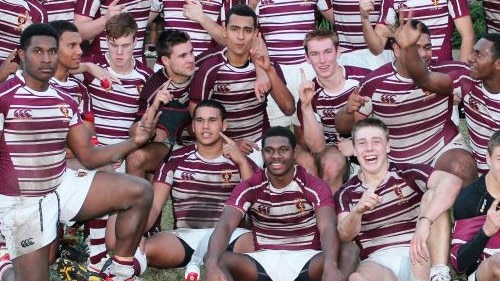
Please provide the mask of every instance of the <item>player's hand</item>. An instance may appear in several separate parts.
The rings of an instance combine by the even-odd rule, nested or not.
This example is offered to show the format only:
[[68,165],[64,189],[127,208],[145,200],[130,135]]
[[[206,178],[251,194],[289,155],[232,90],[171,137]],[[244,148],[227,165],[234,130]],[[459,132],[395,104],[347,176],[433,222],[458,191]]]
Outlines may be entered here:
[[346,157],[349,157],[354,155],[354,150],[353,143],[351,139],[346,139],[339,137],[337,137],[338,142],[337,147],[340,152]]
[[360,0],[359,3],[360,13],[362,18],[366,19],[369,18],[370,12],[374,11],[374,0]]
[[223,154],[225,158],[231,159],[234,163],[238,164],[242,163],[247,160],[245,156],[242,152],[238,147],[238,144],[234,141],[225,135],[221,132],[218,134],[220,134],[224,141],[223,148]]
[[370,98],[365,96],[360,96],[359,93],[359,87],[358,87],[351,93],[345,106],[345,110],[347,114],[352,114],[355,112],[359,111],[360,108],[365,105],[365,103],[370,101]]
[[158,111],[158,107],[151,106],[147,108],[145,113],[140,120],[137,125],[131,133],[131,138],[138,147],[142,146],[154,137],[156,131],[156,127],[162,111]]
[[259,33],[254,37],[253,41],[252,46],[250,50],[250,55],[252,62],[257,66],[255,67],[259,67],[267,73],[271,68],[272,67],[273,67],[270,61],[269,56],[266,45],[265,44],[262,38],[262,37],[261,33]]
[[410,259],[413,264],[423,264],[428,261],[430,257],[429,250],[427,245],[427,241],[429,237],[430,233],[431,222],[427,219],[420,219],[417,223],[414,235],[411,241],[410,246]]
[[121,13],[125,6],[125,5],[122,4],[120,5],[117,3],[121,1],[119,0],[115,0],[111,2],[105,15],[106,22],[110,18]]
[[485,222],[483,226],[483,230],[487,236],[491,237],[492,236],[499,232],[500,226],[500,207],[498,206],[500,203],[500,197],[499,195],[492,203],[489,209],[488,209],[486,218]]
[[111,87],[112,83],[121,84],[122,84],[121,80],[119,79],[108,71],[107,69],[103,68],[95,63],[85,62],[86,63],[81,63],[81,64],[86,66],[89,73],[100,81],[107,79],[107,80],[111,82],[109,89],[113,88]]
[[300,68],[301,76],[301,82],[299,86],[299,98],[303,106],[306,106],[310,105],[315,94],[315,85],[313,81],[307,80],[303,68]]
[[203,19],[205,16],[202,5],[199,0],[185,0],[185,4],[183,6],[183,16],[193,21],[200,23]]
[[17,54],[17,49],[14,49],[8,56],[0,66],[0,82],[6,80],[7,78],[10,74],[14,74],[19,68],[19,64],[13,61],[15,58]]
[[154,94],[155,96],[152,106],[157,109],[162,105],[160,104],[168,104],[172,99],[173,101],[174,97],[170,92],[168,89],[171,83],[171,79],[167,80],[164,84],[158,88]]
[[253,152],[254,149],[258,151],[260,151],[260,147],[254,142],[243,139],[241,140],[237,140],[236,143],[241,152],[247,155],[248,155]]
[[364,191],[362,196],[357,205],[355,206],[354,211],[359,213],[362,214],[366,212],[375,208],[376,206],[382,202],[382,198],[375,193],[375,188],[370,187],[365,191]]
[[414,10],[410,9],[407,16],[406,23],[404,17],[405,11],[400,11],[399,15],[399,19],[400,25],[394,33],[394,38],[400,48],[406,48],[415,45],[419,39],[421,35],[422,31],[421,32],[422,27],[421,23],[417,25],[417,28],[414,28],[411,24],[413,11]]

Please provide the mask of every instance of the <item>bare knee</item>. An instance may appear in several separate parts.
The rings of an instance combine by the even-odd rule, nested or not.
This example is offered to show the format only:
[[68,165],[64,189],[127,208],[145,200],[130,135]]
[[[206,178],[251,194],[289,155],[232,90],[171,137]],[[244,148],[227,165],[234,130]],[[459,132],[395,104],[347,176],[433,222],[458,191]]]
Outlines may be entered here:
[[342,184],[347,174],[347,160],[345,156],[335,147],[328,147],[319,157],[319,166],[320,177],[328,183],[332,191],[335,192]]
[[442,170],[454,174],[462,179],[462,186],[465,186],[477,178],[478,174],[477,169],[477,165],[471,154],[467,151],[462,149],[452,149],[452,150],[445,152],[438,160],[435,165],[434,169]]
[[364,280],[363,276],[359,273],[357,272],[353,272],[353,273],[349,275],[348,280],[349,281],[362,281]]
[[308,170],[310,173],[316,176],[318,175],[318,170],[314,156],[309,152],[304,149],[298,145],[297,146],[295,161],[296,164],[301,166]]
[[135,174],[134,172],[138,170],[143,170],[144,165],[146,161],[146,152],[142,149],[138,149],[128,154],[126,158],[126,163],[127,173]]

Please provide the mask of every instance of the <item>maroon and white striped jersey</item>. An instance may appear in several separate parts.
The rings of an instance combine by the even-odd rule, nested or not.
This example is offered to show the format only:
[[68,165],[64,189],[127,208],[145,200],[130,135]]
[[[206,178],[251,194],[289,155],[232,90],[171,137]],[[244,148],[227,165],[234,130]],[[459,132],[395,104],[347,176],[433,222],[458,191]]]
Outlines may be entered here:
[[[346,52],[355,50],[366,49],[367,47],[363,34],[359,4],[359,0],[333,0],[332,2],[334,14],[334,19],[335,29],[338,35],[339,41],[339,47],[342,52]],[[380,15],[381,0],[374,0],[374,10],[370,12],[370,21],[374,27]]]
[[[337,113],[347,102],[349,96],[359,84],[359,81],[363,79],[370,70],[351,66],[342,66],[342,70],[344,74],[345,80],[343,88],[339,91],[334,93],[328,92],[321,86],[316,78],[312,79],[315,84],[315,94],[311,102],[316,118],[322,125],[327,145],[336,145],[338,141],[338,133],[335,127],[335,117]],[[303,123],[303,115],[301,109],[301,102],[299,99],[297,107],[297,114],[300,122]]]
[[[122,0],[118,3],[125,6],[122,12],[128,12],[136,21],[138,26],[138,30],[136,35],[137,41],[136,45],[135,45],[133,54],[135,58],[142,62],[144,58],[146,30],[148,22],[148,18],[151,11],[159,11],[160,5],[156,0]],[[75,10],[75,14],[76,14],[96,19],[106,14],[110,4],[114,0],[77,0]],[[103,31],[93,42],[91,46],[90,54],[98,54],[108,52],[108,46],[106,38],[106,33]]]
[[19,71],[14,77],[0,84],[0,127],[2,136],[0,143],[0,165],[2,185],[0,185],[0,194],[12,196],[38,196],[46,194],[56,189],[61,182],[61,178],[66,168],[66,137],[70,127],[82,124],[76,102],[69,96],[50,87],[45,92],[38,92],[26,86]]
[[[375,189],[375,193],[382,198],[382,202],[378,204],[375,208],[364,213],[362,219],[360,233],[356,236],[355,241],[360,247],[360,255],[361,259],[365,259],[368,255],[378,250],[401,246],[409,246],[415,230],[420,208],[420,202],[424,193],[427,189],[427,182],[433,170],[429,165],[420,164],[390,163],[388,172],[382,183]],[[346,183],[336,192],[334,196],[337,214],[353,211],[356,205],[360,200],[363,194],[367,189],[356,175]]]
[[[194,51],[195,56],[196,56],[209,49],[215,48],[218,46],[205,29],[198,23],[188,19],[183,14],[183,7],[186,3],[185,0],[163,0],[163,13],[166,20],[164,21],[165,29],[176,29],[184,31],[189,34]],[[235,0],[202,0],[201,3],[204,14],[217,23],[221,25],[225,22],[225,16],[227,12],[237,1]]]
[[[175,150],[172,154],[167,162],[163,163],[158,169],[155,174],[154,181],[164,183],[171,186],[171,198],[173,207],[174,229],[179,228],[210,228],[215,226],[221,216],[224,205],[236,185],[241,182],[241,178],[239,167],[229,159],[221,155],[214,159],[208,159],[199,154],[196,149],[196,145],[194,144]],[[252,165],[254,170],[258,170],[257,166],[249,159],[246,160]]]
[[247,213],[251,219],[256,249],[287,250],[303,250],[308,249],[321,250],[320,234],[316,222],[316,210],[322,207],[334,207],[333,197],[327,183],[308,173],[302,166],[295,166],[295,171],[293,179],[286,187],[279,189],[273,187],[266,175],[266,171],[260,170],[249,179],[238,185],[225,205],[235,207],[243,213]]
[[487,33],[500,33],[500,1],[498,0],[484,0],[482,1],[483,5],[485,14],[485,18],[487,27]]
[[433,58],[440,61],[452,59],[452,46],[453,20],[470,14],[466,0],[382,0],[382,6],[381,13],[378,24],[394,24],[397,18],[397,13],[402,9],[406,10],[413,9],[413,15],[412,19],[422,21],[429,29],[431,37],[432,48],[433,54]]
[[75,8],[76,4],[76,0],[43,0],[39,2],[41,2],[46,10],[48,15],[48,21],[63,20],[73,22]]
[[60,81],[53,76],[49,82],[52,87],[70,95],[73,99],[78,104],[79,112],[82,113],[90,111],[90,100],[87,88],[81,81],[71,75],[67,77],[67,81]]
[[46,10],[39,4],[37,0],[31,0],[27,1],[21,0],[0,0],[0,64],[4,61],[13,50],[19,48],[21,32],[26,26],[27,21],[26,12],[27,12],[33,23],[46,23],[48,20]]
[[[458,129],[451,119],[453,100],[452,95],[440,95],[418,88],[412,80],[398,74],[393,64],[389,63],[369,74],[361,84],[359,94],[370,98],[371,102],[366,103],[359,111],[363,115],[380,119],[388,126],[391,143],[391,151],[389,155],[390,160],[396,163],[421,163],[430,164],[441,149],[453,140],[458,133]],[[429,67],[431,71],[448,72],[465,68],[464,64],[457,62],[435,62]]]
[[101,145],[106,145],[118,143],[129,138],[129,130],[135,119],[139,106],[139,97],[142,88],[152,74],[152,70],[146,65],[137,60],[134,61],[135,64],[131,72],[127,74],[120,74],[113,71],[106,57],[104,55],[91,57],[91,61],[104,68],[120,80],[122,84],[113,83],[112,88],[107,91],[100,85],[100,80],[88,73],[84,73],[84,83],[87,87],[90,96],[91,110],[94,114],[95,120],[95,125],[97,136]]
[[481,81],[472,79],[469,75],[468,71],[455,72],[450,75],[460,87],[464,108],[472,152],[480,173],[484,174],[489,170],[489,166],[486,161],[488,142],[491,136],[498,130],[500,130],[500,98],[497,93],[491,93],[486,89]]
[[[189,99],[196,104],[203,100],[210,99],[217,100],[223,104],[227,112],[228,129],[225,132],[227,136],[234,140],[246,139],[251,141],[255,141],[260,139],[264,131],[269,128],[269,123],[266,110],[266,103],[257,101],[254,91],[254,86],[256,78],[255,65],[250,61],[246,66],[238,67],[231,66],[227,59],[225,50],[209,58],[202,63],[195,75],[191,87]],[[282,77],[281,69],[275,64],[276,71]]]
[[307,33],[315,29],[315,12],[327,10],[332,8],[331,1],[323,0],[260,0],[256,8],[259,22],[259,29],[265,39],[270,57],[275,61],[281,64],[286,64],[293,65],[305,62],[305,53],[303,45],[303,41]]

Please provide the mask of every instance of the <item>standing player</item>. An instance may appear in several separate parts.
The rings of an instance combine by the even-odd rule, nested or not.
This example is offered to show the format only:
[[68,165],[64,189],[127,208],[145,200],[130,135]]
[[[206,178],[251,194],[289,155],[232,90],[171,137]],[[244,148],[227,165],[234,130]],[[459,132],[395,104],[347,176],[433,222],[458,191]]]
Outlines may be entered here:
[[[474,42],[474,32],[467,1],[463,0],[437,0],[433,1],[419,0],[412,1],[400,0],[382,0],[381,14],[376,25],[373,27],[368,17],[362,15],[363,31],[364,37],[368,46],[372,53],[376,55],[380,54],[393,34],[393,30],[399,15],[401,19],[408,20],[407,11],[413,9],[413,18],[422,22],[428,27],[431,35],[431,45],[433,53],[432,58],[439,61],[447,61],[452,60],[452,41],[453,27],[455,26],[461,37],[460,57],[460,61],[466,62],[468,56],[472,50]],[[365,15],[374,10],[373,1],[360,1],[360,14]],[[399,24],[404,24],[400,19]]]
[[[451,207],[461,188],[460,178],[446,172],[434,170],[429,165],[419,164],[391,163],[387,157],[391,149],[389,139],[389,130],[380,120],[369,118],[356,123],[352,132],[355,154],[359,162],[361,171],[344,185],[335,195],[337,210],[339,236],[343,242],[355,240],[361,250],[360,254],[361,262],[355,272],[349,276],[349,280],[355,281],[360,280],[368,281],[389,280],[410,280],[410,258],[412,263],[413,274],[419,280],[450,280],[449,269],[445,265],[437,265],[434,253],[435,228],[431,232],[431,224]],[[434,266],[429,270],[431,259]]]
[[276,64],[272,64],[267,56],[249,55],[252,42],[257,35],[257,19],[255,13],[248,5],[237,5],[230,9],[224,30],[228,45],[225,49],[203,62],[196,73],[191,88],[189,97],[190,101],[189,107],[191,112],[197,103],[205,99],[213,99],[222,103],[228,112],[228,128],[226,133],[230,138],[235,140],[242,151],[247,154],[255,152],[254,157],[250,158],[257,163],[261,163],[257,142],[261,139],[263,132],[270,126],[265,112],[266,102],[257,99],[254,92],[256,76],[255,66],[257,65],[265,71],[271,83],[270,95],[278,101],[280,109],[287,115],[293,114],[295,110],[295,105],[292,97],[285,85],[279,68]]
[[147,25],[151,22],[158,16],[161,4],[158,0],[77,0],[75,10],[74,21],[81,33],[84,40],[93,40],[89,53],[92,54],[106,53],[110,48],[105,28],[106,22],[113,16],[123,12],[128,12],[137,22],[136,42],[133,46],[133,54],[135,58],[142,62],[146,63],[144,54],[145,52],[145,42]]
[[[110,18],[106,24],[106,30],[107,38],[110,49],[105,54],[93,56],[90,60],[108,71],[115,77],[120,80],[121,84],[113,83],[109,89],[102,86],[100,80],[87,73],[84,74],[84,83],[88,87],[91,103],[91,110],[94,115],[94,121],[97,137],[101,146],[111,145],[129,139],[129,132],[132,125],[135,120],[139,105],[138,103],[140,90],[153,72],[148,67],[133,57],[133,50],[136,40],[137,24],[129,13],[121,13]],[[113,236],[112,229],[106,230],[106,219],[96,219],[89,222],[90,234],[90,258],[89,269],[100,272],[103,263],[106,259],[106,246],[104,241],[106,236],[108,248],[113,248]],[[124,158],[117,160],[113,168],[119,172],[125,172]],[[107,230],[108,234],[104,235]]]
[[451,260],[451,264],[458,273],[465,273],[469,276],[468,280],[475,281],[499,280],[498,263],[500,260],[500,222],[499,224],[500,213],[500,131],[496,131],[491,137],[488,144],[488,149],[487,160],[490,167],[489,171],[464,189],[459,195],[454,206],[454,213],[455,223],[452,243]]
[[[253,280],[345,280],[337,262],[340,245],[335,228],[335,218],[332,195],[326,183],[311,175],[303,167],[294,165],[294,158],[296,142],[293,134],[285,127],[272,127],[263,137],[262,155],[267,168],[256,173],[250,178],[237,186],[226,203],[220,219],[210,239],[206,264],[207,280]],[[231,235],[245,215],[249,214],[257,252],[239,254],[225,251]]]
[[[240,181],[248,179],[258,168],[241,153],[233,141],[224,136],[223,132],[227,127],[224,108],[219,102],[212,100],[204,100],[197,105],[194,112],[192,128],[197,140],[195,144],[184,147],[174,151],[169,160],[160,167],[155,175],[153,186],[154,192],[154,200],[149,219],[149,225],[155,222],[169,196],[172,201],[174,224],[173,230],[159,233],[146,240],[145,249],[149,265],[161,268],[169,268],[185,266],[191,261],[186,268],[187,274],[195,274],[199,277],[200,272],[199,267],[205,253],[208,241],[203,242],[205,236],[209,237],[220,217],[224,204],[234,188]],[[240,236],[250,231],[240,228],[232,237],[231,249],[238,251],[253,251],[253,241],[251,235]],[[165,251],[166,246],[169,250]]]
[[43,23],[47,22],[47,15],[43,6],[36,0],[22,0],[18,1],[0,0],[0,57],[0,81],[4,81],[9,75],[14,73],[19,68],[17,54],[17,50],[19,47],[20,38],[22,31],[32,23]]
[[[54,74],[57,62],[57,32],[47,25],[33,24],[22,32],[19,53],[24,70],[1,85],[0,103],[3,141],[0,145],[2,170],[11,172],[2,174],[4,184],[0,190],[0,228],[7,241],[17,280],[49,280],[48,256],[50,245],[56,237],[56,225],[58,221],[84,220],[110,212],[118,212],[116,230],[118,239],[109,277],[113,280],[135,280],[131,263],[146,224],[146,219],[152,200],[152,194],[149,184],[142,179],[121,174],[91,171],[65,171],[65,146],[69,146],[85,167],[92,168],[106,164],[142,145],[150,139],[156,124],[153,116],[156,108],[152,107],[150,113],[144,116],[142,124],[128,141],[104,148],[96,148],[90,142],[90,136],[79,117],[77,104],[67,95],[57,91],[49,86],[49,80]],[[19,220],[18,213],[24,213],[25,220]]]

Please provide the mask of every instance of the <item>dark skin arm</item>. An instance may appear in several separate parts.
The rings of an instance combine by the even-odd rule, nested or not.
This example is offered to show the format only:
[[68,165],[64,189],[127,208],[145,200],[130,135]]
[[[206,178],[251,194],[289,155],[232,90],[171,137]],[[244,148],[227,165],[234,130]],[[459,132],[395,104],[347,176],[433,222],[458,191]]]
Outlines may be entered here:
[[325,256],[322,280],[345,280],[345,279],[337,264],[340,246],[340,241],[335,227],[336,223],[335,212],[333,207],[321,207],[316,210],[316,216],[317,226],[320,233],[320,238],[323,252]]

